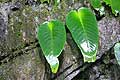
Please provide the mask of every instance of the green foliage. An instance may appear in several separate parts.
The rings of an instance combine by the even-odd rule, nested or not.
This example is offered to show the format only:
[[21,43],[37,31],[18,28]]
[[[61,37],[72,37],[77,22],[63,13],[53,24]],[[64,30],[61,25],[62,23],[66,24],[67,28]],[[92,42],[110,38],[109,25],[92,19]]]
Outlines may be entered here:
[[111,4],[111,0],[103,0],[107,5]]
[[114,47],[114,50],[115,56],[119,65],[120,65],[120,43],[116,43]]
[[55,4],[56,7],[60,2],[60,0],[54,0]]
[[[94,62],[96,59],[96,55],[98,48],[98,35],[99,35],[98,31],[98,27],[96,19],[94,15],[90,9],[82,7],[82,8],[79,9],[78,12],[74,10],[69,12],[66,18],[66,22],[67,26],[71,33],[73,38],[77,44],[81,51],[84,58],[84,62]],[[62,51],[63,50],[66,39],[66,33],[65,28],[62,22],[58,20],[52,20],[48,22],[45,22],[39,26],[38,25],[37,37],[39,41],[39,43],[46,58],[46,59],[50,65],[52,72],[55,73],[57,72],[59,65],[59,61],[57,57],[59,56]]]
[[105,14],[104,9],[104,8],[101,3],[101,0],[89,0],[91,4],[91,5],[95,10],[99,11],[100,15],[101,16]]
[[58,69],[59,65],[59,62],[57,57],[59,56],[62,51],[63,50],[66,39],[66,33],[65,28],[62,22],[57,20],[52,20],[49,22],[45,22],[38,27],[37,35],[40,45],[45,56],[48,62],[49,63],[53,73],[56,73]]
[[100,8],[101,7],[101,3],[100,0],[90,0],[91,5],[95,8]]
[[120,10],[120,0],[103,0],[106,4],[110,5],[113,13],[113,14],[117,15],[115,14],[118,13]]
[[112,11],[115,15],[115,13],[120,11],[120,0],[111,0],[111,5]]
[[67,17],[66,18],[66,22],[67,26],[71,33],[73,38],[77,44],[80,49],[82,53],[84,58],[84,62],[94,62],[96,59],[96,55],[98,48],[98,27],[96,19],[93,13],[87,8],[82,7],[82,8],[79,9],[78,12],[74,10],[68,13]]
[[[120,13],[120,0],[103,0],[105,3],[111,7],[113,15],[114,13],[116,16],[119,11]],[[100,8],[102,8],[101,5],[101,0],[90,0],[90,2],[93,7],[93,8],[98,9],[102,14],[103,12],[103,10],[102,12]]]

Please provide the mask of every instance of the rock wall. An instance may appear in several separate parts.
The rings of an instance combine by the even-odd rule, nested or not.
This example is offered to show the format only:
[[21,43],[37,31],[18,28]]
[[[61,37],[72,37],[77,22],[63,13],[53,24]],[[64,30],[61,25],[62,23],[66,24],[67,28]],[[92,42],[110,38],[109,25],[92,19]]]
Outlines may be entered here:
[[96,62],[92,63],[85,63],[84,64],[82,55],[79,49],[72,38],[70,33],[67,29],[67,40],[65,46],[65,47],[62,53],[59,57],[60,63],[59,71],[55,74],[51,73],[50,67],[45,58],[43,54],[36,38],[36,29],[39,24],[45,21],[52,19],[57,19],[62,20],[65,24],[65,17],[68,12],[73,9],[78,9],[83,6],[87,6],[91,8],[86,0],[61,0],[61,2],[56,6],[54,5],[54,1],[50,1],[50,3],[44,2],[46,3],[40,3],[40,1],[28,0],[0,0],[0,80],[119,80],[120,78],[120,67],[117,63],[113,52],[113,47],[116,42],[120,41],[120,16],[116,17],[113,16],[107,8],[106,11],[106,15],[102,16],[100,20],[98,20],[100,38],[99,45],[99,50],[97,54],[97,58]]

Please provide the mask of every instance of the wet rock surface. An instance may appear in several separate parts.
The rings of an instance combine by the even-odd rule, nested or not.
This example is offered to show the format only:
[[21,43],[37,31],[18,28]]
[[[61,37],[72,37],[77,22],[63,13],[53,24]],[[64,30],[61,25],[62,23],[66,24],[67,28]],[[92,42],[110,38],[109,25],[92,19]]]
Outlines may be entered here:
[[102,18],[98,21],[99,27],[100,40],[99,43],[99,49],[96,62],[92,63],[84,63],[83,60],[82,54],[73,40],[68,30],[67,31],[67,41],[64,49],[62,53],[59,57],[60,63],[59,71],[55,74],[51,73],[50,67],[45,59],[40,47],[36,38],[36,29],[39,24],[45,21],[52,19],[57,19],[62,20],[65,24],[65,17],[68,12],[73,9],[77,9],[81,7],[86,5],[84,0],[78,1],[80,0],[61,0],[61,2],[56,6],[55,6],[53,1],[42,3],[39,2],[41,1],[31,0],[0,0],[0,80],[119,80],[120,78],[120,67],[117,63],[113,52],[113,47],[116,42],[120,41],[120,17],[115,17],[112,15],[107,14]]

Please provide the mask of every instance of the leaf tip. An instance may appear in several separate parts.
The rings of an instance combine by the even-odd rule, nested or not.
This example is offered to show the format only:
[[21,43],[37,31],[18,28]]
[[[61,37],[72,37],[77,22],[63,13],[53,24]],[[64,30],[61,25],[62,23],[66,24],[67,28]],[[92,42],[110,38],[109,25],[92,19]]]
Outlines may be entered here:
[[54,64],[56,65],[50,65],[51,69],[53,73],[57,73],[59,67],[59,63]]
[[53,73],[57,73],[59,66],[59,62],[58,58],[52,55],[53,56],[47,56],[46,58],[47,60],[50,65],[50,67]]
[[84,62],[89,62],[87,63],[94,62],[96,61],[96,55],[91,56],[83,55],[84,59]]

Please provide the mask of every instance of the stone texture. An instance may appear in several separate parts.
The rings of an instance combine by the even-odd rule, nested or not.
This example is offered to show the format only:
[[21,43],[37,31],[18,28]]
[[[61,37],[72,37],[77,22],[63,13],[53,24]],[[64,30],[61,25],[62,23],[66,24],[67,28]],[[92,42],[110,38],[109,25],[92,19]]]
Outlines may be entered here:
[[16,58],[12,60],[11,61],[11,62],[4,64],[0,66],[0,80],[48,80],[46,79],[45,78],[45,66],[43,62],[40,58],[38,53],[39,53],[37,48],[33,49],[25,53],[29,53],[30,54],[26,54],[19,56]]
[[118,17],[116,18],[110,15],[106,15],[105,17],[98,22],[99,26],[100,39],[99,44],[99,49],[98,58],[102,56],[101,55],[107,51],[114,46],[115,43],[120,41],[120,17]]
[[85,63],[83,62],[83,58],[79,49],[72,38],[71,35],[67,29],[67,41],[64,49],[62,53],[59,57],[60,63],[59,71],[55,74],[51,73],[50,67],[43,55],[37,40],[36,37],[36,30],[38,25],[43,22],[52,19],[57,19],[62,20],[65,24],[65,17],[68,12],[69,11],[73,9],[77,9],[86,4],[82,3],[87,3],[88,6],[89,4],[86,2],[87,1],[83,2],[85,0],[78,1],[80,0],[63,0],[57,5],[59,6],[55,6],[53,2],[40,4],[39,2],[32,0],[11,0],[9,3],[8,0],[2,0],[0,4],[0,80],[119,80],[120,78],[120,72],[119,74],[120,68],[115,59],[112,47],[113,47],[116,42],[120,41],[120,17],[115,17],[112,15],[106,14],[105,17],[98,21],[99,26],[100,38],[99,45],[99,49],[96,62],[92,63]]

